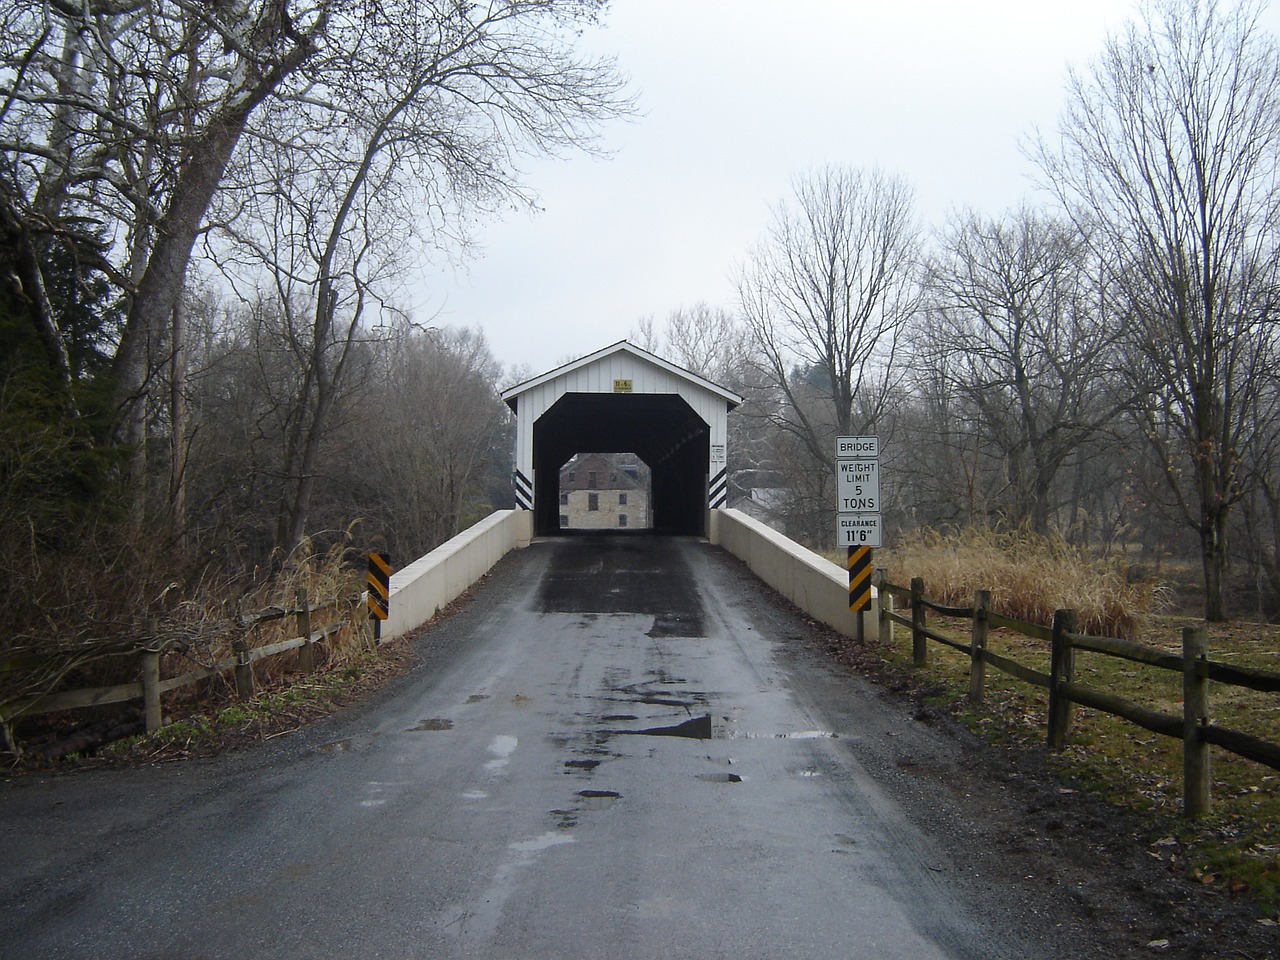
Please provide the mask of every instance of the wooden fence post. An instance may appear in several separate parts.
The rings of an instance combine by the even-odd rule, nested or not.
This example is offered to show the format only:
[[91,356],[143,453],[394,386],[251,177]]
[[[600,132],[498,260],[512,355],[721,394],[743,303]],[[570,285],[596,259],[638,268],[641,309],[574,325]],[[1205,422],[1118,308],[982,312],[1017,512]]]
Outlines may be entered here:
[[1075,631],[1075,610],[1055,610],[1052,629],[1047,741],[1049,749],[1056,751],[1064,748],[1071,726],[1074,705],[1062,692],[1061,685],[1072,681],[1074,670],[1074,651],[1069,634]]
[[969,692],[968,697],[970,705],[975,706],[982,704],[984,697],[986,663],[982,655],[986,649],[989,625],[987,614],[990,602],[990,592],[986,590],[975,590],[973,604],[974,610],[970,654],[971,658]]
[[159,686],[160,676],[160,652],[145,649],[140,652],[141,670],[141,682],[143,693],[146,730],[150,732],[158,729],[163,725],[162,708]]
[[1203,737],[1203,728],[1209,723],[1208,692],[1208,680],[1205,666],[1208,650],[1208,633],[1205,627],[1186,627],[1183,631],[1183,674],[1184,706],[1183,730],[1184,752],[1184,815],[1189,818],[1203,817],[1209,812],[1211,782],[1209,745]]
[[305,588],[299,588],[297,592],[298,611],[297,616],[297,625],[298,635],[306,640],[299,650],[299,664],[302,670],[309,674],[315,672],[315,664],[314,645],[311,640],[311,614],[308,596]]
[[236,656],[236,664],[234,669],[235,683],[237,696],[244,700],[253,697],[255,685],[251,662],[248,658],[248,648],[246,639],[242,636],[232,640],[232,646]]
[[881,644],[892,644],[893,624],[888,615],[892,610],[892,595],[887,592],[884,587],[887,582],[887,571],[883,568],[876,568],[873,574],[873,584],[876,588],[877,594],[876,606],[877,610],[877,638]]
[[923,579],[919,577],[913,577],[910,584],[911,598],[912,637],[912,648],[913,666],[920,667],[927,665],[927,637],[925,633],[926,621],[926,609],[924,605],[924,586]]

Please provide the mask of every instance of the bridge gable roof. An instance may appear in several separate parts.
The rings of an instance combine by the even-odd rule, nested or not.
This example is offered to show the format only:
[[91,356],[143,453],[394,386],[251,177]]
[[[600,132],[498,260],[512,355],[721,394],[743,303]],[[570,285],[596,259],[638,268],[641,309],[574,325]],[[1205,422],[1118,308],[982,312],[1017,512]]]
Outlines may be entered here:
[[[564,365],[502,391],[501,397],[516,413],[520,397],[560,379],[577,383],[589,382],[592,378],[581,376],[592,367],[608,367],[612,374],[628,372],[628,368],[640,370],[645,366],[656,367],[690,388],[717,397],[726,403],[728,409],[732,409],[742,402],[741,396],[624,340]],[[612,377],[608,389],[598,389],[585,392],[612,393]],[[642,388],[636,392],[652,392]]]

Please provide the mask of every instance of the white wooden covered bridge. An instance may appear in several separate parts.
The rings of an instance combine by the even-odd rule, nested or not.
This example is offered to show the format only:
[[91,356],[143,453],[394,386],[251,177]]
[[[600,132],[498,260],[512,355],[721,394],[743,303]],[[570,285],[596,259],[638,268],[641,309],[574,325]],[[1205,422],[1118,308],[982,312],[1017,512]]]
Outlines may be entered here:
[[706,536],[709,531],[709,509],[723,506],[727,495],[727,413],[743,401],[738,395],[623,340],[506,390],[501,396],[517,416],[514,481],[519,508],[532,511],[536,537],[559,532],[559,470],[576,453],[635,453],[651,468],[654,529],[666,533]]

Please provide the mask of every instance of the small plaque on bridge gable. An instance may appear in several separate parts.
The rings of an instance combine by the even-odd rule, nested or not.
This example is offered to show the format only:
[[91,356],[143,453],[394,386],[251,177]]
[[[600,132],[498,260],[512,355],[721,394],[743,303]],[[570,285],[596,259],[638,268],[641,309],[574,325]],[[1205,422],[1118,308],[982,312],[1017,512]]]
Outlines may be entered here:
[[628,394],[633,392],[633,379],[613,379],[613,393],[626,393]]

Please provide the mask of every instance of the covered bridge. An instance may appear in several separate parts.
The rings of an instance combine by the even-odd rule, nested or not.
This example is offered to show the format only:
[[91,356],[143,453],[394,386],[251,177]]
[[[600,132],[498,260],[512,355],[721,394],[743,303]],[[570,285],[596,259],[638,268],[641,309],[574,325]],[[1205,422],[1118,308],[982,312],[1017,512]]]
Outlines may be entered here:
[[653,477],[652,512],[654,529],[672,534],[707,535],[710,508],[724,506],[727,490],[727,413],[743,401],[738,395],[633,345],[624,340],[506,390],[501,397],[516,414],[515,481],[517,505],[534,513],[534,535],[547,536],[559,531],[559,468],[576,453],[635,453],[649,466]]

